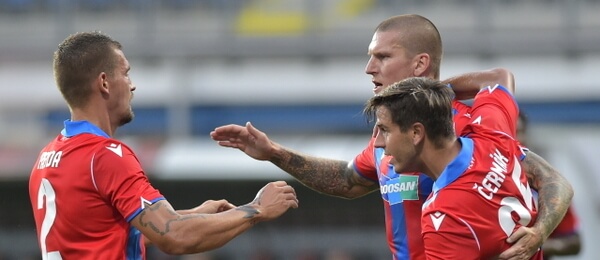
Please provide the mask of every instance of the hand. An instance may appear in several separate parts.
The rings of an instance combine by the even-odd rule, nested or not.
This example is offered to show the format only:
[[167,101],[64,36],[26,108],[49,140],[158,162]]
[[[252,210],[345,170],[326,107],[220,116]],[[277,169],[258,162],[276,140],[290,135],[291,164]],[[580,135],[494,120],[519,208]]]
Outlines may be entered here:
[[511,260],[530,259],[540,248],[543,242],[544,242],[541,233],[537,229],[522,226],[514,232],[507,240],[508,243],[513,244],[512,246],[501,254],[498,259],[503,260]]
[[216,201],[214,200],[208,200],[199,206],[196,207],[191,210],[195,213],[202,214],[212,214],[221,212],[226,211],[230,209],[235,208],[235,206],[224,199]]
[[270,220],[280,216],[290,208],[298,208],[298,202],[294,188],[290,186],[284,181],[275,181],[267,184],[258,192],[254,200],[250,204],[260,212],[260,216],[262,220]]
[[245,126],[235,125],[227,125],[215,128],[210,134],[211,138],[216,141],[221,146],[225,147],[236,148],[242,151],[252,158],[259,160],[268,160],[271,156],[271,152],[273,149],[273,144],[266,134],[253,127],[251,123],[247,122]]

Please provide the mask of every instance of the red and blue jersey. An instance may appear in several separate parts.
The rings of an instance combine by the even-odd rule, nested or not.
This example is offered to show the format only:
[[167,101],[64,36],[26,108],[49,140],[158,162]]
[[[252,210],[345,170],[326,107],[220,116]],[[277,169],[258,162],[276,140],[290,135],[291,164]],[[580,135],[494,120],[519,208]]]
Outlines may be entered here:
[[[434,184],[432,192],[423,206],[422,225],[423,237],[427,259],[492,259],[511,246],[505,241],[515,230],[522,226],[532,226],[537,216],[535,199],[520,162],[525,156],[525,149],[514,138],[518,113],[518,108],[511,94],[502,86],[484,88],[475,98],[471,112],[471,123],[462,130],[460,140],[462,147],[458,155],[444,170]],[[542,254],[539,250],[532,259],[542,259]]]
[[165,199],[150,183],[133,151],[126,145],[110,137],[96,126],[86,121],[65,121],[65,127],[57,137],[42,149],[30,175],[29,190],[38,237],[43,259],[145,259],[145,250],[141,233],[129,223],[135,217],[143,210],[143,202],[152,203]]
[[[372,138],[366,149],[354,159],[353,163],[356,171],[366,178],[379,183],[381,196],[383,200],[387,241],[394,259],[425,259],[424,248],[421,233],[421,207],[431,192],[433,183],[432,179],[423,174],[417,173],[396,173],[390,163],[391,156],[384,156],[384,149],[374,147],[375,138]],[[453,101],[455,128],[457,130],[462,129],[470,120],[469,111],[470,107],[458,101]]]

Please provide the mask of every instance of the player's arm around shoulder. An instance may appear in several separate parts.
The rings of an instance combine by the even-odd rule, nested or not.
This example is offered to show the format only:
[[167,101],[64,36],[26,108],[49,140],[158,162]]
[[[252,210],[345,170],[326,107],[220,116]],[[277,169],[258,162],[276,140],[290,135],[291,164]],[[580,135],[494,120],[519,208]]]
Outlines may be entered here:
[[508,243],[514,243],[511,247],[500,255],[499,259],[528,259],[536,252],[562,220],[567,211],[572,199],[574,193],[571,185],[562,175],[540,156],[529,150],[526,157],[522,162],[523,168],[527,175],[528,181],[532,188],[536,189],[539,195],[538,208],[538,215],[534,226],[530,227],[522,227],[515,231],[507,240]]
[[532,187],[538,191],[539,197],[539,201],[538,218],[536,222],[536,226],[542,227],[544,239],[548,237],[561,221],[567,212],[574,193],[572,186],[566,178],[543,158],[532,151],[527,151],[527,155],[522,162],[523,168],[527,175],[528,181]]
[[146,204],[142,212],[133,218],[130,223],[143,233],[145,239],[149,240],[163,251],[170,254],[185,254],[202,252],[221,247],[235,237],[259,222],[275,219],[284,213],[290,208],[298,208],[298,202],[294,189],[283,181],[270,182],[260,190],[253,201],[245,205],[213,214],[200,214],[192,213],[183,215],[174,210],[168,201],[163,200],[150,204]]
[[466,100],[474,98],[477,93],[483,88],[489,86],[493,87],[497,84],[504,86],[511,93],[515,94],[515,89],[514,76],[512,72],[505,68],[500,67],[492,69],[472,72],[471,72],[451,77],[443,81],[443,83],[449,84],[452,88],[455,94],[455,100]]
[[538,191],[539,197],[539,202],[538,217],[536,222],[536,226],[542,227],[544,239],[548,237],[561,221],[569,209],[574,192],[572,186],[566,178],[543,158],[532,151],[527,151],[527,155],[522,162],[523,168],[527,175],[528,181],[532,187]]

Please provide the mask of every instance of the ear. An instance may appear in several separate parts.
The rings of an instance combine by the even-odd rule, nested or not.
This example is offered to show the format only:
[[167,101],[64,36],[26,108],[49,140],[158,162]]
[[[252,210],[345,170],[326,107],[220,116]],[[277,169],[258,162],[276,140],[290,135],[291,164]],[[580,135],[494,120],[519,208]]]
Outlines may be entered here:
[[430,58],[429,54],[425,53],[421,53],[419,54],[418,54],[414,57],[413,62],[414,70],[413,68],[414,76],[418,77],[425,76],[430,67]]
[[426,137],[426,133],[424,125],[421,123],[417,122],[412,125],[409,131],[413,132],[412,133],[412,141],[415,146],[424,141]]
[[108,78],[105,72],[101,72],[98,76],[96,82],[99,89],[102,94],[109,94],[109,83],[107,79]]

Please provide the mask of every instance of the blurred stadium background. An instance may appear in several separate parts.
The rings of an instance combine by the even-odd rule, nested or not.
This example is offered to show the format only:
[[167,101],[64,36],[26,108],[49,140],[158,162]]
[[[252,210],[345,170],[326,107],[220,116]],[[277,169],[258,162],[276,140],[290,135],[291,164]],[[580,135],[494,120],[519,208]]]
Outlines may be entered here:
[[54,84],[51,64],[53,50],[68,34],[81,31],[100,30],[121,41],[132,66],[131,76],[137,87],[134,100],[135,121],[118,131],[118,138],[123,139],[135,149],[153,182],[177,208],[192,207],[207,199],[225,198],[236,204],[249,202],[260,187],[270,180],[283,179],[292,182],[297,189],[302,206],[273,222],[263,223],[217,251],[186,257],[169,257],[150,249],[149,259],[391,259],[385,241],[380,197],[376,194],[350,201],[320,195],[307,189],[267,162],[255,162],[238,151],[219,147],[208,138],[209,131],[222,124],[252,122],[278,142],[303,152],[335,158],[352,159],[367,143],[371,128],[361,114],[363,102],[372,95],[370,77],[363,72],[367,59],[366,51],[375,26],[388,16],[416,12],[431,19],[441,31],[445,50],[441,78],[464,72],[501,66],[509,68],[515,73],[518,88],[516,96],[522,108],[530,117],[532,146],[571,180],[576,190],[574,205],[579,217],[584,244],[580,256],[567,259],[596,259],[600,250],[595,244],[600,236],[600,161],[600,84],[597,80],[600,62],[600,0],[559,0],[452,0],[444,1],[422,0],[246,0],[121,0],[0,0],[0,161],[0,259],[40,259],[27,190],[28,174],[40,148],[58,133],[69,114]]

